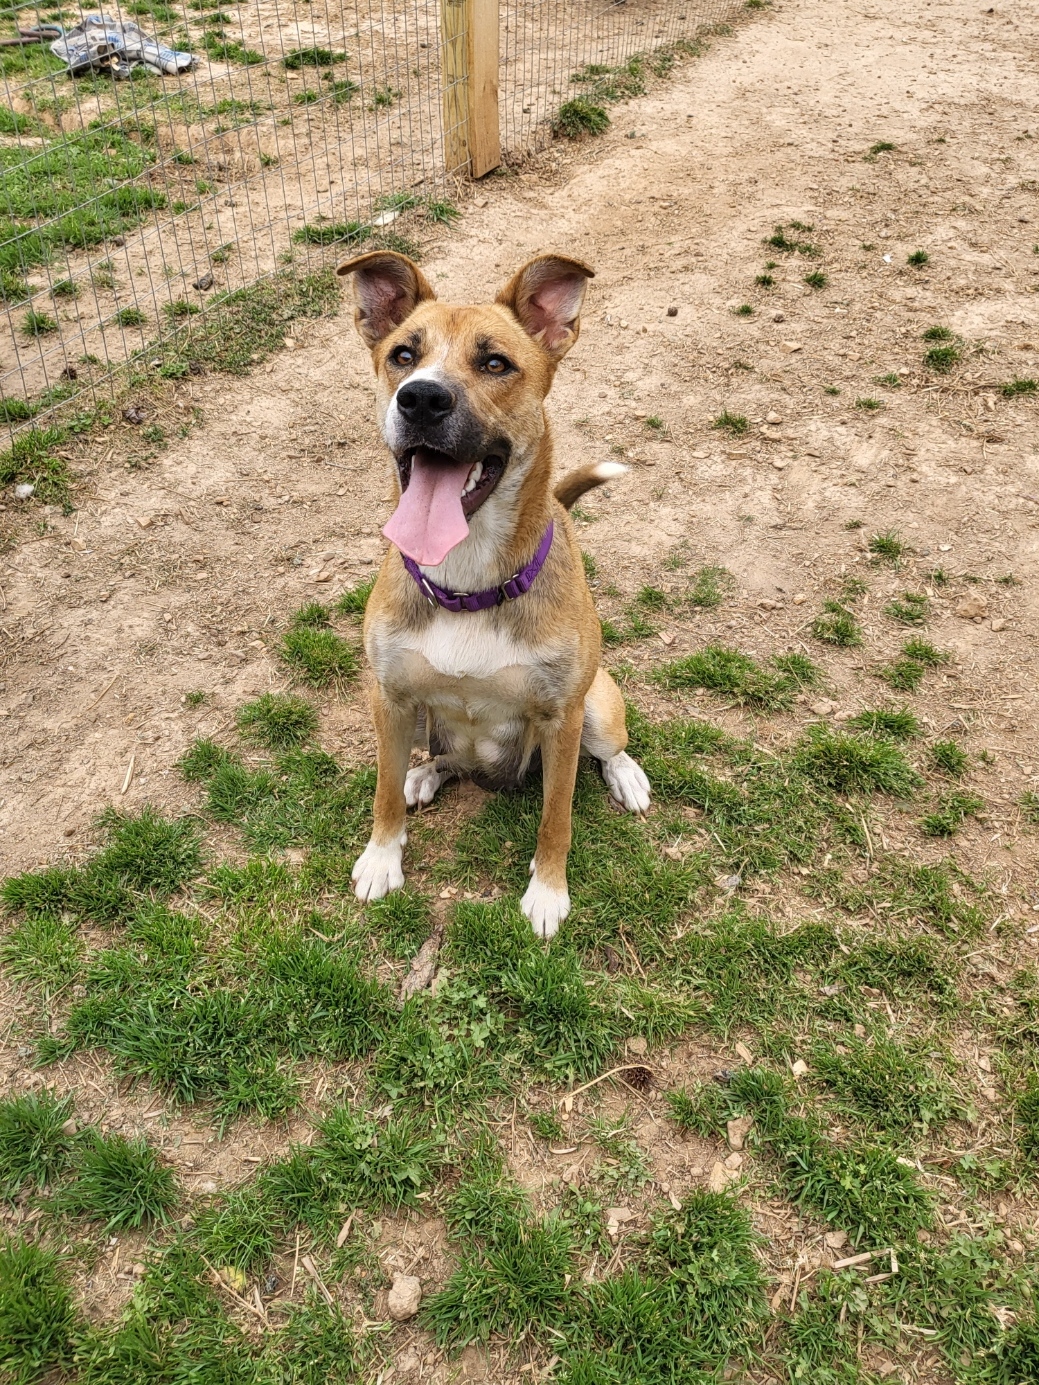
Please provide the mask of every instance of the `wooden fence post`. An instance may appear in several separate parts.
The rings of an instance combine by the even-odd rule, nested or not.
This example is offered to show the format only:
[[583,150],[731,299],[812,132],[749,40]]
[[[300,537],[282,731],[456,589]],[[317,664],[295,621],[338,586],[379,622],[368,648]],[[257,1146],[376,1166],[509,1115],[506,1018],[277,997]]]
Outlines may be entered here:
[[498,111],[499,23],[499,0],[441,0],[442,111],[446,169],[448,173],[479,178],[499,165],[501,156]]

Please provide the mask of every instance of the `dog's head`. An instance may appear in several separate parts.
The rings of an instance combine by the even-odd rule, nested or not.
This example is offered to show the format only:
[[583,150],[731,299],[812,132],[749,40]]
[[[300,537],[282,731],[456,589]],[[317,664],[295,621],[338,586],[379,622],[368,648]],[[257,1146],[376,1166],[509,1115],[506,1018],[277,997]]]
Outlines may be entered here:
[[379,420],[385,440],[396,461],[403,499],[385,532],[401,549],[425,565],[435,565],[468,534],[468,521],[494,496],[493,511],[514,501],[536,455],[545,427],[542,405],[559,362],[578,338],[580,309],[590,269],[576,260],[556,255],[541,255],[520,268],[490,304],[460,306],[439,303],[421,271],[404,255],[377,250],[339,266],[339,275],[353,275],[357,329],[371,351],[378,383]]

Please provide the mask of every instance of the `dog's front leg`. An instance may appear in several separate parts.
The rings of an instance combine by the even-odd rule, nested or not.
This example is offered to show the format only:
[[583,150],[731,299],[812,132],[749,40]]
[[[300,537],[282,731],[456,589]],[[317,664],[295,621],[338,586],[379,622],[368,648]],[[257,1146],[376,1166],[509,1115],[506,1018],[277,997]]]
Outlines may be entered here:
[[362,902],[380,898],[403,886],[402,849],[406,841],[406,807],[404,786],[417,720],[417,707],[396,705],[385,698],[377,687],[372,693],[372,708],[377,737],[377,783],[374,806],[372,835],[365,849],[354,865],[352,872],[355,893]]
[[521,902],[522,911],[531,922],[537,936],[547,939],[553,937],[570,910],[566,867],[571,841],[572,802],[579,755],[584,706],[579,702],[566,712],[561,722],[548,728],[541,738],[543,769],[543,810],[535,856],[531,864],[531,882]]

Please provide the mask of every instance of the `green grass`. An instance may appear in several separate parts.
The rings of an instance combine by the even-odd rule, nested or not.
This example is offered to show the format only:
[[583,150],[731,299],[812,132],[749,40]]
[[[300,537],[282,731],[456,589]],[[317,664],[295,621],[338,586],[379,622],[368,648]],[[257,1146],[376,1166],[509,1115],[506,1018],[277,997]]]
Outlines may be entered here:
[[40,1190],[53,1183],[66,1172],[71,1161],[75,1142],[75,1126],[72,1097],[58,1099],[46,1090],[37,1095],[32,1093],[0,1100],[0,1198],[10,1200],[23,1190]]
[[318,724],[317,712],[311,703],[297,696],[268,693],[239,709],[236,720],[239,730],[271,750],[281,750],[304,744],[314,735]]
[[725,410],[712,421],[711,426],[715,429],[729,433],[734,436],[742,436],[748,431],[749,422],[745,415],[732,413],[729,410]]
[[1001,394],[1007,398],[1012,398],[1035,395],[1039,389],[1039,383],[1033,378],[1015,378],[1004,383],[1001,387]]
[[984,801],[976,795],[956,792],[941,796],[934,811],[923,818],[920,825],[924,835],[932,837],[951,837],[969,816],[976,816],[984,807]]
[[[999,878],[975,880],[907,824],[949,806],[961,762],[922,736],[921,720],[897,701],[833,725],[801,725],[800,693],[830,678],[800,647],[760,658],[715,644],[646,672],[653,715],[629,706],[630,747],[654,785],[654,811],[644,820],[615,812],[594,769],[578,770],[569,876],[573,912],[549,947],[518,912],[542,812],[537,772],[516,794],[454,798],[409,820],[406,889],[363,907],[351,897],[350,867],[369,832],[375,773],[321,751],[315,705],[295,694],[259,694],[181,760],[196,815],[106,814],[76,857],[4,881],[6,972],[19,983],[20,1061],[58,1080],[51,1063],[94,1054],[113,1079],[150,1084],[142,1099],[223,1134],[239,1118],[261,1163],[232,1170],[212,1197],[179,1190],[159,1149],[73,1122],[71,1102],[41,1089],[0,1100],[0,1194],[38,1247],[68,1247],[61,1262],[34,1245],[23,1267],[0,1250],[0,1376],[106,1385],[152,1380],[248,1385],[343,1385],[385,1370],[391,1338],[355,1327],[387,1280],[380,1254],[402,1224],[444,1226],[443,1271],[427,1282],[421,1324],[453,1355],[467,1342],[523,1343],[502,1369],[558,1357],[551,1375],[567,1385],[703,1385],[724,1375],[865,1385],[901,1323],[925,1329],[937,1372],[967,1385],[1014,1385],[1031,1377],[1036,1334],[1032,1259],[1007,1248],[1015,1228],[986,1230],[997,1198],[1027,1193],[1039,1150],[1039,1096],[1032,1055],[1039,1005],[1031,975],[978,984],[975,959],[987,948],[1016,966],[1016,924],[993,936],[1006,907]],[[722,1158],[726,1120],[752,1115],[743,1168],[754,1197],[674,1184],[680,1208],[671,1208],[644,1140],[645,1103]],[[607,1079],[567,1110],[561,1096],[635,1056],[638,1038],[659,1081],[661,1050],[683,1041],[718,1054],[716,1078],[657,1098]],[[792,1244],[750,1214],[759,1189],[777,1214],[879,1254],[867,1269],[776,1279]],[[92,1277],[103,1238],[137,1222],[149,1239],[125,1248],[146,1265],[109,1319],[77,1314],[65,1285]],[[702,569],[668,593],[648,568],[624,621],[716,603],[731,588],[720,570]],[[325,637],[364,615],[370,580],[334,603],[311,602],[290,617],[288,634]],[[435,928],[439,942],[436,983],[398,1005],[400,979]],[[536,1146],[553,1181],[531,1192],[514,1180],[508,1150]],[[1003,1103],[972,1109],[974,1050],[991,1053]],[[717,718],[675,712],[696,687],[754,711]],[[336,1300],[329,1309],[300,1267],[292,1303],[286,1303],[298,1239]],[[265,1330],[211,1279],[210,1266],[250,1302],[258,1289],[271,1321]],[[915,637],[898,655],[924,675],[948,656]],[[608,1206],[635,1209],[616,1246],[605,1232]],[[726,1056],[738,1039],[760,1056],[752,1066]],[[625,688],[639,700],[646,676],[628,665]],[[933,1217],[970,1219],[969,1238]],[[865,585],[851,578],[840,599],[853,604]],[[795,1085],[788,1068],[800,1057],[809,1069]],[[223,851],[201,848],[211,824]]]
[[828,600],[823,603],[823,614],[812,622],[811,631],[814,637],[820,641],[842,647],[856,647],[862,644],[862,631],[852,612],[839,601]]
[[811,288],[817,290],[825,289],[829,282],[828,276],[821,271],[813,271],[803,276],[803,282]]
[[927,1048],[907,1048],[891,1039],[878,1037],[870,1041],[851,1037],[836,1045],[820,1040],[812,1049],[809,1065],[813,1076],[832,1096],[837,1110],[898,1143],[918,1134],[926,1135],[933,1127],[966,1114],[944,1070],[948,1060]]
[[29,337],[38,337],[56,332],[58,328],[58,322],[47,313],[31,309],[22,318],[20,329],[23,335]]
[[330,630],[317,630],[310,627],[304,627],[286,632],[281,645],[281,656],[299,682],[318,688],[350,682],[356,677],[359,666],[356,652],[347,642]]
[[147,316],[142,310],[130,307],[119,310],[114,316],[114,320],[119,326],[129,327],[142,326],[148,321]]
[[748,303],[743,303],[733,308],[732,311],[734,315],[742,317],[749,317],[754,315],[755,311],[754,306]]
[[921,626],[926,623],[929,613],[929,601],[926,594],[905,591],[900,598],[893,599],[884,608],[885,613],[903,625]]
[[717,645],[708,645],[698,653],[662,666],[652,674],[652,680],[669,689],[702,688],[734,698],[737,702],[769,710],[788,708],[801,681],[789,672],[774,668],[770,671],[743,653]]
[[900,655],[890,664],[878,670],[878,675],[897,691],[917,691],[928,669],[934,669],[949,661],[950,656],[924,640],[913,638],[903,644]]
[[80,1324],[63,1262],[53,1252],[29,1243],[8,1239],[0,1243],[0,1370],[12,1385],[33,1385],[55,1371],[63,1371],[71,1367],[75,1342],[79,1334]]
[[907,256],[907,264],[914,267],[921,267],[930,262],[930,255],[925,250],[916,250]]
[[850,728],[873,736],[884,737],[894,740],[908,740],[919,736],[922,732],[922,726],[915,714],[906,707],[897,710],[889,709],[878,709],[864,711],[849,719],[847,724]]
[[894,530],[875,533],[869,540],[867,547],[875,564],[885,564],[895,567],[899,566],[907,551],[907,545]]
[[485,1247],[463,1245],[459,1265],[442,1290],[425,1303],[421,1320],[439,1344],[459,1348],[469,1343],[486,1340],[492,1335],[551,1329],[564,1320],[568,1299],[573,1297],[569,1283],[574,1265],[572,1232],[562,1219],[539,1220],[514,1218],[500,1220],[493,1243]]
[[605,107],[585,97],[577,97],[563,103],[558,110],[552,124],[553,133],[558,137],[574,140],[587,136],[595,136],[605,133],[611,122]]
[[356,244],[369,239],[374,235],[373,229],[369,224],[355,221],[339,223],[326,222],[305,225],[294,232],[293,239],[296,243],[324,246],[336,244]]
[[939,374],[947,374],[962,358],[962,354],[956,346],[941,346],[929,349],[924,356],[924,364],[926,369]]
[[934,741],[929,749],[929,757],[933,767],[944,774],[957,778],[962,777],[969,767],[969,756],[954,740]]
[[896,389],[901,388],[902,384],[901,376],[894,372],[890,372],[875,378],[875,383],[879,384],[891,389]]
[[774,288],[776,280],[770,273],[762,273],[755,277],[754,283],[758,286],[767,289]]
[[332,269],[307,275],[283,272],[249,287],[213,296],[207,304],[206,314],[197,321],[191,316],[183,319],[184,326],[174,340],[161,346],[156,353],[163,362],[158,372],[163,378],[181,378],[199,367],[242,376],[280,347],[293,321],[336,315],[339,302],[339,286]]
[[735,587],[735,579],[727,568],[709,565],[700,567],[693,576],[688,595],[688,599],[691,605],[705,609],[716,609],[731,594]]
[[290,51],[283,57],[283,65],[288,70],[298,71],[308,66],[319,68],[328,67],[348,61],[348,54],[317,46],[311,46]]
[[355,617],[360,617],[364,615],[368,600],[374,587],[378,574],[376,573],[356,587],[344,591],[336,602],[335,611],[341,615]]
[[78,1153],[73,1181],[58,1196],[62,1210],[102,1222],[105,1232],[129,1230],[167,1220],[180,1199],[173,1172],[144,1140],[125,1138],[117,1134],[103,1136],[93,1133]]

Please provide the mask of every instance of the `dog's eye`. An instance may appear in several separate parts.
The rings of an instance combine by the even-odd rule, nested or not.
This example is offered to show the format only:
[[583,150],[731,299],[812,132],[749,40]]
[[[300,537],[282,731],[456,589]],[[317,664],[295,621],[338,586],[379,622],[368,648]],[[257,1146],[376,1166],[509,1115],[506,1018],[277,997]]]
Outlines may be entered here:
[[415,363],[415,355],[411,348],[404,346],[400,346],[391,353],[391,360],[397,365],[403,367],[408,367]]
[[510,367],[509,363],[504,357],[498,356],[491,356],[484,364],[483,369],[488,373],[499,375],[506,373]]

